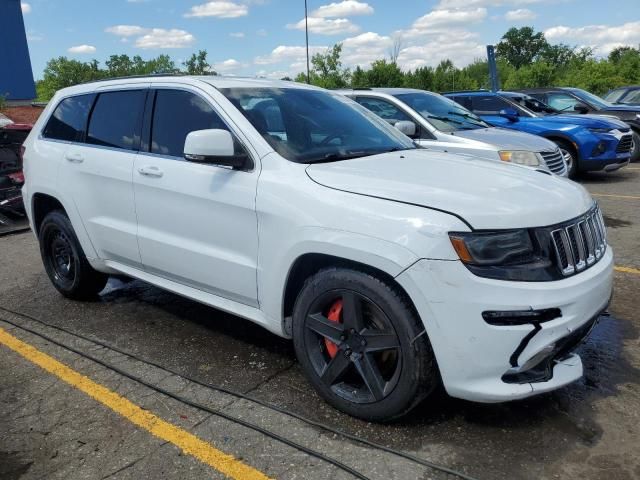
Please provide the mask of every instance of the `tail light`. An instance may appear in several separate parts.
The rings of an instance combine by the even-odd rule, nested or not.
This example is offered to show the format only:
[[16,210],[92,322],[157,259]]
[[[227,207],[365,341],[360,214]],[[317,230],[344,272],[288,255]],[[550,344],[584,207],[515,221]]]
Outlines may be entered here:
[[7,177],[11,179],[13,183],[20,184],[24,184],[24,176],[23,172],[16,172],[14,173],[8,174]]

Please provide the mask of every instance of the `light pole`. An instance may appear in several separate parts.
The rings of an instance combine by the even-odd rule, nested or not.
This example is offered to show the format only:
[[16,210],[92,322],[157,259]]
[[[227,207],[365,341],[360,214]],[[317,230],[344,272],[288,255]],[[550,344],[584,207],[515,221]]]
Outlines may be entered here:
[[305,0],[305,24],[306,46],[306,54],[307,76],[307,83],[310,84],[310,78],[309,55],[309,47],[308,24],[308,19],[307,0]]

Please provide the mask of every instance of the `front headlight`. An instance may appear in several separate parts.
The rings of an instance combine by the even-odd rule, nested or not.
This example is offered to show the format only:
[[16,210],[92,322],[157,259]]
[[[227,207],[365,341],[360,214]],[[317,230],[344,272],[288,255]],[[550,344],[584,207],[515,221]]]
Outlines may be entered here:
[[608,133],[612,130],[609,128],[588,128],[589,131],[593,133],[600,133],[600,134],[604,133]]
[[501,161],[508,162],[528,166],[535,167],[540,165],[540,160],[538,156],[535,152],[525,151],[498,151]]
[[463,263],[470,271],[479,276],[488,278],[517,281],[543,281],[550,280],[554,274],[551,259],[541,251],[538,240],[529,230],[525,229],[516,230],[485,232],[450,232],[449,237],[454,249]]

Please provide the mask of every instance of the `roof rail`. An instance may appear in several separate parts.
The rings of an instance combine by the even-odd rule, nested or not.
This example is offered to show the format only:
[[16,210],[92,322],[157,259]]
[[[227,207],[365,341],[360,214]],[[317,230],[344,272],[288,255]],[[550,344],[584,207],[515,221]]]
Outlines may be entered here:
[[487,92],[489,92],[489,90],[485,89],[476,89],[474,90],[457,90],[441,92],[442,95],[447,94],[466,93]]
[[190,74],[179,72],[175,73],[155,73],[149,74],[131,75],[101,78],[79,83],[82,85],[99,82],[106,81],[118,80],[131,79],[150,78],[159,77],[174,77],[187,76]]

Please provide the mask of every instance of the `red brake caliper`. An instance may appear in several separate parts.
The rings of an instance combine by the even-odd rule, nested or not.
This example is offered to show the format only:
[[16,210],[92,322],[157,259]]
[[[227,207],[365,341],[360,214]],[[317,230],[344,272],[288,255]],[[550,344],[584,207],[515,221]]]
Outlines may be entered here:
[[[329,310],[327,317],[330,321],[337,323],[341,323],[341,319],[343,303],[342,299],[337,299],[332,305]],[[327,352],[331,358],[335,357],[338,351],[338,346],[331,341],[325,338],[324,341]]]

